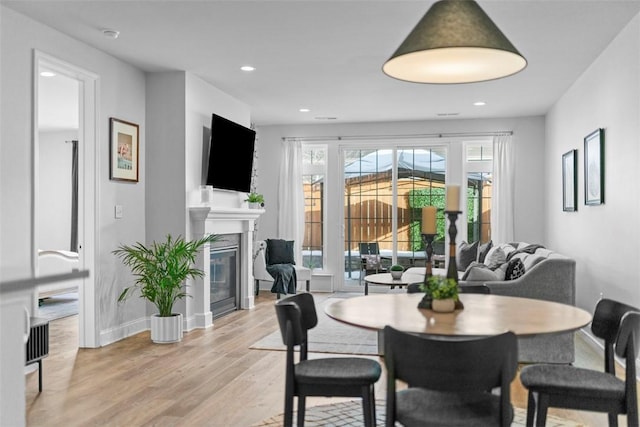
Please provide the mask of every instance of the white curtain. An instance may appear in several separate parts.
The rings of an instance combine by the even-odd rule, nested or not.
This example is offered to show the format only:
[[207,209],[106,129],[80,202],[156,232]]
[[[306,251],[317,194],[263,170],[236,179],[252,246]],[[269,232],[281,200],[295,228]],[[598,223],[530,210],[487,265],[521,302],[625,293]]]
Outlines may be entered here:
[[493,191],[491,217],[491,224],[492,240],[494,243],[508,243],[514,241],[514,203],[515,157],[512,145],[512,137],[509,135],[500,135],[494,137],[493,148],[494,146],[493,175]]
[[304,197],[302,181],[302,153],[301,142],[297,140],[283,140],[283,155],[281,163],[279,182],[278,203],[278,230],[279,238],[287,240],[293,240],[295,243],[295,260],[297,265],[302,265],[302,254],[301,250],[303,242],[304,230]]

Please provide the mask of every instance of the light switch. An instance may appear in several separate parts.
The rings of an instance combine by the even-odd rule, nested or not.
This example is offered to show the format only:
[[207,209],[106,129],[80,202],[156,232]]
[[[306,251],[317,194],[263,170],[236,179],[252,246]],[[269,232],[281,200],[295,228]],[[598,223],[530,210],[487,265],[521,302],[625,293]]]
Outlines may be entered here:
[[115,218],[118,219],[122,218],[123,216],[123,206],[121,205],[115,205],[115,210],[114,208],[115,214]]

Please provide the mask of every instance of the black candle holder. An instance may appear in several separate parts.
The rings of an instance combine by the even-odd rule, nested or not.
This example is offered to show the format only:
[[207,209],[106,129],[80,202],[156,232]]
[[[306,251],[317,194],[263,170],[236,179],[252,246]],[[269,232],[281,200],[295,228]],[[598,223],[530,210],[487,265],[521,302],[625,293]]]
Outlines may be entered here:
[[456,244],[457,228],[455,224],[458,217],[462,212],[460,211],[445,211],[450,223],[448,231],[449,235],[449,260],[447,270],[447,278],[455,280],[456,284],[458,284],[458,274],[456,260]]
[[431,260],[433,253],[433,248],[432,244],[436,234],[430,234],[422,233],[422,238],[425,246],[426,258],[426,265],[425,278],[424,283],[426,284],[428,278],[432,276],[432,260]]

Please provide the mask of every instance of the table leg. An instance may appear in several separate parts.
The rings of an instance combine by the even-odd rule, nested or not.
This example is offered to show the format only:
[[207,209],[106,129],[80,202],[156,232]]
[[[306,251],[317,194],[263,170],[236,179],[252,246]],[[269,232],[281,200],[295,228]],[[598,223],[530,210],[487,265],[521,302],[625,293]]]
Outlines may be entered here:
[[365,292],[364,294],[365,296],[368,295],[368,283],[365,279]]

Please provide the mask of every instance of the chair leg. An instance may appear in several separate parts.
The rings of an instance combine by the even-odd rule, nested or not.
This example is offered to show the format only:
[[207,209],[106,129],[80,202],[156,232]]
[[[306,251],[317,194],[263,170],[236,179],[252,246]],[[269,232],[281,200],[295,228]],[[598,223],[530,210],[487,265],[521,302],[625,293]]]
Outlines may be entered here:
[[306,397],[304,396],[298,396],[298,410],[297,423],[297,427],[303,427],[304,425],[305,413]]
[[38,360],[38,370],[39,388],[39,392],[42,392],[42,359]]
[[616,413],[608,413],[608,419],[609,427],[618,427],[618,422],[617,418],[618,418]]
[[528,393],[527,414],[526,423],[526,427],[533,427],[534,418],[536,406],[535,400],[533,392],[529,391]]
[[259,294],[259,280],[256,279],[255,282],[255,296],[258,296]]
[[293,395],[287,390],[285,394],[284,420],[283,427],[293,427]]
[[536,423],[536,427],[545,427],[546,423],[546,419],[549,402],[549,398],[547,395],[538,393],[537,406]]
[[365,427],[376,427],[376,411],[375,404],[374,389],[372,385],[363,387],[362,392],[362,400],[364,421]]
[[310,290],[310,280],[306,280],[306,291],[309,292]]

